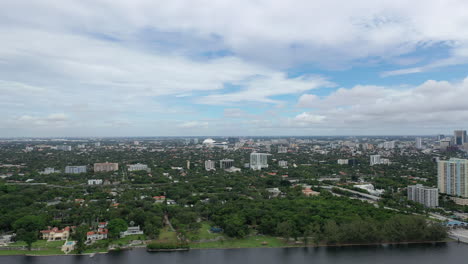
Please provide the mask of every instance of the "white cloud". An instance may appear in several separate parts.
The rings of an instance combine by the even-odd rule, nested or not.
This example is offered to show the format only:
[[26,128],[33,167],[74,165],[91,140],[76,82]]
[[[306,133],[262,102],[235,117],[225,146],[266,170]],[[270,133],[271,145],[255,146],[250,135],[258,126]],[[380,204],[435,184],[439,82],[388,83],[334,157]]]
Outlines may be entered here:
[[178,126],[180,128],[188,129],[201,128],[207,128],[209,124],[208,122],[192,121],[188,121],[183,123]]
[[299,100],[299,106],[312,108],[316,110],[297,115],[295,119],[297,122],[311,120],[310,125],[313,126],[316,120],[315,116],[323,117],[323,125],[332,128],[342,128],[344,133],[347,129],[363,131],[385,129],[390,132],[416,130],[424,130],[429,127],[434,130],[445,131],[456,128],[465,123],[468,112],[468,106],[464,95],[468,93],[468,78],[458,82],[437,81],[429,80],[418,86],[407,89],[400,89],[393,87],[369,86],[356,86],[349,89],[341,88],[327,96],[319,97],[312,95],[303,95]]

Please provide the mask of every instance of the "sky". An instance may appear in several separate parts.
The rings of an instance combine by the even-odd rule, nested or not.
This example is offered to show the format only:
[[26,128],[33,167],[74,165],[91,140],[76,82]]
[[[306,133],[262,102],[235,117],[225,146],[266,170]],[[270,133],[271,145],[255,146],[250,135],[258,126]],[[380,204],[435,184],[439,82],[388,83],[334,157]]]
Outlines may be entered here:
[[455,129],[468,129],[468,0],[356,0],[352,1],[332,0],[216,0],[150,0],[83,0],[79,1],[53,0],[0,1],[0,137],[95,136],[222,136],[409,135],[449,134]]

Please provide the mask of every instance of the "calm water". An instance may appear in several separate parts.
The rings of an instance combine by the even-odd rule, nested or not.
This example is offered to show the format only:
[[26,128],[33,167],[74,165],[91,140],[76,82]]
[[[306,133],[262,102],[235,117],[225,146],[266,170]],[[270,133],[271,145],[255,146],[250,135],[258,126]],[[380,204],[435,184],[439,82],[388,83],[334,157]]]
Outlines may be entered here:
[[44,264],[56,263],[65,264],[82,264],[86,263],[113,264],[136,263],[136,264],[157,263],[169,264],[176,263],[183,263],[192,264],[196,263],[211,264],[229,263],[254,264],[297,264],[305,263],[312,264],[391,264],[413,264],[418,263],[431,264],[468,263],[468,245],[452,242],[433,245],[415,245],[340,247],[318,248],[261,249],[239,249],[217,250],[193,250],[186,252],[175,252],[149,253],[142,249],[136,249],[122,252],[96,255],[92,258],[88,256],[56,256],[50,257],[0,256],[0,263],[11,264],[21,264],[25,263]]

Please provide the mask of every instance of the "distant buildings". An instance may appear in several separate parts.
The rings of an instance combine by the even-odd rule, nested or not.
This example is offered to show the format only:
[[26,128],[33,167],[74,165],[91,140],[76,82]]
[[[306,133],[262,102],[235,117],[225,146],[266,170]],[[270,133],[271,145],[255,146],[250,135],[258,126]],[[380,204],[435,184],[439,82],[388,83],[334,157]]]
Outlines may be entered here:
[[441,150],[445,150],[443,151],[447,150],[447,148],[451,147],[452,143],[452,142],[451,138],[444,138],[439,141],[439,149]]
[[48,167],[49,168],[45,168],[43,172],[40,172],[40,174],[42,174],[46,175],[54,173],[58,173],[60,171],[56,171],[54,168]]
[[383,148],[388,149],[394,149],[395,147],[395,141],[387,141],[383,143]]
[[99,185],[103,184],[103,180],[101,179],[91,179],[89,180],[88,181],[88,185]]
[[128,171],[140,171],[142,170],[147,171],[149,170],[148,165],[139,163],[135,164],[128,165]]
[[354,187],[361,189],[366,191],[372,195],[377,196],[379,196],[384,193],[384,190],[382,189],[375,189],[373,184],[363,184],[361,185],[354,185]]
[[66,166],[65,169],[65,173],[70,174],[75,174],[86,173],[87,169],[87,167],[85,166]]
[[466,130],[455,130],[454,133],[454,144],[458,146],[460,146],[467,142],[467,134]]
[[408,200],[414,201],[423,205],[430,208],[438,207],[438,190],[439,189],[435,188],[426,187],[420,184],[416,184],[418,185],[414,185],[408,186],[407,190],[407,194]]
[[95,163],[94,166],[94,172],[108,172],[117,171],[118,169],[118,163],[110,163],[106,162],[104,163]]
[[223,169],[228,169],[234,166],[234,160],[230,159],[224,159],[220,160],[220,168]]
[[381,163],[381,156],[379,155],[371,155],[370,158],[370,166],[376,165]]
[[208,171],[215,170],[215,161],[210,160],[206,160],[205,163],[205,170]]
[[255,153],[255,152],[250,154],[250,168],[254,170],[260,170],[263,168],[268,168],[268,158],[269,154],[265,153]]
[[422,139],[421,137],[417,137],[415,143],[416,148],[418,149],[422,149]]
[[337,163],[340,165],[348,165],[348,159],[338,159]]
[[281,161],[278,161],[278,165],[283,168],[287,168],[288,166],[288,162],[283,160],[279,160]]
[[283,146],[278,146],[278,153],[287,153],[288,149],[287,147]]
[[72,147],[68,145],[60,145],[56,146],[57,150],[67,151],[71,151],[72,149]]
[[451,195],[464,197],[468,197],[468,159],[463,159],[452,158],[449,160],[438,160],[438,188],[440,192]]

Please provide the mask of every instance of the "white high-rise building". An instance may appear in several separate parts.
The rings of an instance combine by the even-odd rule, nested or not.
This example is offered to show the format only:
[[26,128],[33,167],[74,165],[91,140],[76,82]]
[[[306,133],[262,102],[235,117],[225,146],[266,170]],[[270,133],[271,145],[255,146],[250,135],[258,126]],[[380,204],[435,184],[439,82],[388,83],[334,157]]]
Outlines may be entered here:
[[422,149],[422,139],[421,137],[417,137],[416,139],[416,143],[415,145],[417,149]]
[[210,160],[206,160],[205,163],[205,170],[208,171],[215,170],[215,161]]
[[407,196],[408,194],[408,200],[414,201],[422,204],[426,207],[431,207],[429,208],[437,207],[438,205],[438,190],[439,189],[435,188],[426,187],[420,184],[409,186],[407,192],[408,190]]
[[254,170],[260,170],[263,168],[268,168],[268,158],[269,154],[265,153],[255,153],[255,152],[250,154],[250,168]]
[[370,158],[370,166],[377,165],[375,164],[380,164],[381,162],[381,156],[379,155],[371,155]]
[[72,149],[72,147],[68,145],[60,145],[56,146],[57,150],[67,151],[71,151]]

